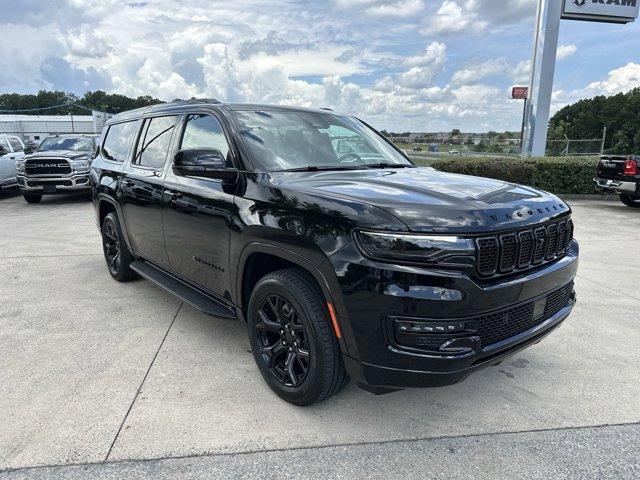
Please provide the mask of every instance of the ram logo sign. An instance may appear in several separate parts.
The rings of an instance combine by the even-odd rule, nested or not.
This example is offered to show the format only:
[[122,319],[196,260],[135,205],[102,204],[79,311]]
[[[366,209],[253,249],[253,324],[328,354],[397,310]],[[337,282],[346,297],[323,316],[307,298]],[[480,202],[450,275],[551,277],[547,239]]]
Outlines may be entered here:
[[632,22],[638,17],[640,6],[640,0],[564,0],[562,18],[576,20],[595,21],[611,23],[627,23]]

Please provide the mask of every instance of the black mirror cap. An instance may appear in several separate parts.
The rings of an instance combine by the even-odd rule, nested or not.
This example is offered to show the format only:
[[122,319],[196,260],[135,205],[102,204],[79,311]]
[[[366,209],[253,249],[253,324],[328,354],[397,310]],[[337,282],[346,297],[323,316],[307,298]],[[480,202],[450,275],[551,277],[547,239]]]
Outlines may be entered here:
[[203,148],[197,149],[184,149],[177,152],[174,158],[173,167],[173,172],[177,175],[191,177],[204,177],[222,180],[228,183],[236,180],[238,173],[236,169],[227,166],[226,159],[218,149]]

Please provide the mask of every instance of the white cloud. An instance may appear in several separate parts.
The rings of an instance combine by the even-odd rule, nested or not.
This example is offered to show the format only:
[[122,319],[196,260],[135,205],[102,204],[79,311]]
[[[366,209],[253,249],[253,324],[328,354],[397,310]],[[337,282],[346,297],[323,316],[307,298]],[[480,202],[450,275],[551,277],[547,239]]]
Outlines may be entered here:
[[434,16],[430,17],[422,31],[423,35],[439,35],[455,33],[463,31],[470,33],[478,33],[484,31],[488,25],[487,21],[481,19],[476,9],[477,5],[476,0],[469,0],[462,5],[453,0],[445,0],[440,7]]
[[409,18],[415,16],[424,10],[425,5],[423,0],[334,0],[333,2],[339,9],[363,9],[366,15],[373,17],[390,18],[388,17]]
[[374,89],[385,92],[389,92],[397,89],[403,87],[407,89],[422,89],[431,86],[435,76],[442,71],[446,60],[446,44],[438,42],[431,42],[421,54],[407,58],[404,63],[410,68],[393,76],[386,75],[377,81]]
[[585,93],[591,92],[595,95],[611,95],[627,91],[640,86],[640,64],[631,62],[621,67],[613,70],[609,72],[606,80],[599,81],[590,83],[587,87]]
[[424,8],[424,2],[421,0],[402,0],[397,2],[385,3],[368,8],[367,11],[368,15],[383,17],[398,17],[407,18],[412,17],[420,13]]
[[560,45],[557,50],[557,59],[559,60],[563,60],[573,55],[577,52],[578,48],[576,45],[570,44],[568,45]]
[[511,77],[513,82],[517,84],[522,84],[530,82],[531,60],[524,60],[519,62],[516,66],[512,68],[511,72]]
[[456,71],[452,77],[452,83],[461,85],[477,83],[478,81],[490,76],[499,75],[503,75],[509,68],[505,58],[498,58],[496,59],[491,59],[484,62],[476,63],[470,65],[460,70]]

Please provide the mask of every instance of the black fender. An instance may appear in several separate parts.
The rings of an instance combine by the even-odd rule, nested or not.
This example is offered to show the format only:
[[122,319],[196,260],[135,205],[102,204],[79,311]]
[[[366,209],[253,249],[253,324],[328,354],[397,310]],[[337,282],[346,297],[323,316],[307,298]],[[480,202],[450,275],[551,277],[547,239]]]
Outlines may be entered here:
[[236,271],[236,280],[231,284],[235,287],[234,297],[237,301],[240,311],[243,316],[246,309],[242,293],[245,267],[248,259],[253,253],[262,253],[276,256],[296,265],[310,273],[320,287],[324,298],[334,306],[340,330],[342,334],[338,340],[343,353],[349,354],[355,346],[345,307],[337,277],[327,256],[321,263],[314,263],[304,255],[281,246],[260,241],[256,241],[245,245],[239,256]]
[[98,217],[97,218],[98,227],[101,228],[99,221],[100,205],[102,202],[106,202],[112,205],[116,212],[120,226],[121,230],[123,233],[125,241],[129,250],[132,251],[125,225],[122,220],[123,217],[120,203],[114,199],[109,195],[105,193],[99,193],[97,196],[97,207],[98,205],[97,213]]

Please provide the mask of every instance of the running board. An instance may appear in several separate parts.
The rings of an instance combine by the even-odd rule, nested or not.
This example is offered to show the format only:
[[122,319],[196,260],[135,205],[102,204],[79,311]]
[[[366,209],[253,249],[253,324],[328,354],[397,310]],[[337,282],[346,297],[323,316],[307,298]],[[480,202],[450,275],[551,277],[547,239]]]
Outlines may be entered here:
[[138,260],[131,263],[130,268],[144,278],[150,281],[171,293],[186,303],[203,312],[213,316],[231,319],[236,319],[234,310],[213,297],[195,289],[183,281],[143,260]]

